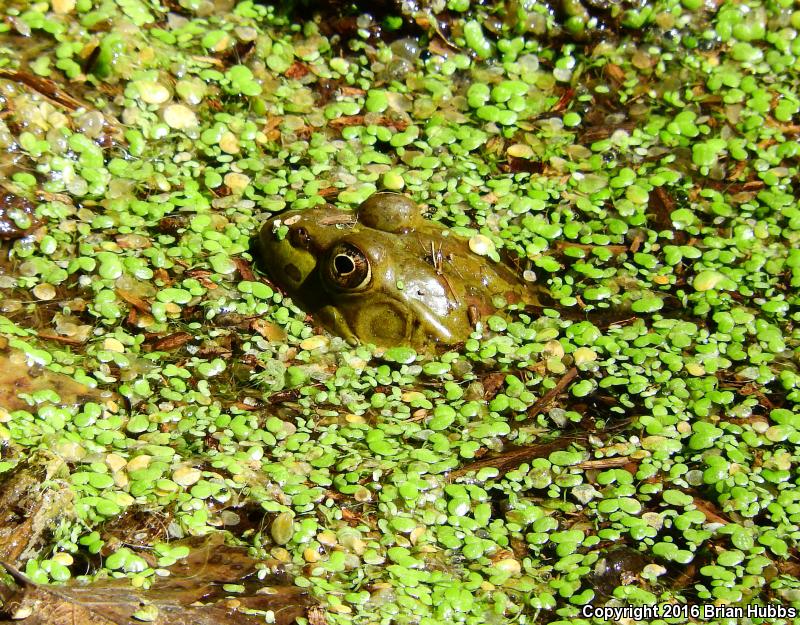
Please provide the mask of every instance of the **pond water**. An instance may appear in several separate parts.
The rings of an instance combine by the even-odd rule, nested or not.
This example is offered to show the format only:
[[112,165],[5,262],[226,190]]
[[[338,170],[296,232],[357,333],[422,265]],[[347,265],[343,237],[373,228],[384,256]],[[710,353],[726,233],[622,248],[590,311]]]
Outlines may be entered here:
[[[797,199],[799,10],[785,1],[509,2],[258,3],[187,0],[54,0],[0,4],[0,358],[16,366],[1,396],[0,427],[3,472],[32,471],[26,458],[56,458],[69,510],[48,514],[25,554],[5,557],[36,583],[63,582],[85,575],[128,576],[135,588],[147,587],[177,559],[166,542],[222,530],[268,573],[279,573],[308,593],[299,618],[312,623],[590,623],[592,608],[645,604],[800,606],[798,551],[800,537],[798,321],[800,214]],[[435,221],[512,259],[517,272],[549,293],[547,307],[502,307],[446,352],[351,344],[326,332],[258,268],[252,243],[264,221],[281,211],[325,205],[351,211],[379,189],[405,193]],[[233,598],[245,585],[224,587]]]

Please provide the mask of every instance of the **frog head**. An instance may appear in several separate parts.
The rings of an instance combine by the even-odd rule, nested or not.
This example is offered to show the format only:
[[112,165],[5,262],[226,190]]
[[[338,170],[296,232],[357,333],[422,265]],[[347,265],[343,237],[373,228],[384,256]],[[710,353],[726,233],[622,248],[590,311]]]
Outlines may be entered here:
[[327,205],[301,211],[288,211],[269,219],[261,229],[259,238],[262,261],[272,280],[331,331],[354,343],[372,343],[383,347],[406,345],[421,349],[434,345],[452,345],[466,340],[479,319],[495,312],[504,302],[537,304],[534,292],[506,266],[474,253],[466,240],[437,223],[424,219],[418,206],[402,194],[382,192],[369,197],[354,213]]

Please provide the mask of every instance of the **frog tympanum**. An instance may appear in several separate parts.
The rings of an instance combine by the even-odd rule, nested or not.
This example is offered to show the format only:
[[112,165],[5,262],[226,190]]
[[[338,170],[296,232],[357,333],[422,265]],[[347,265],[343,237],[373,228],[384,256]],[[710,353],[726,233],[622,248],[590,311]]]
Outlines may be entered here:
[[408,198],[398,193],[379,192],[367,199],[355,213],[342,211],[328,205],[306,210],[285,212],[268,220],[261,230],[259,240],[263,264],[272,280],[331,331],[352,343],[364,342],[386,347],[401,345],[423,348],[436,344],[450,345],[466,340],[479,320],[497,311],[497,298],[508,303],[537,304],[536,293],[509,268],[471,251],[468,241],[437,223],[424,219],[418,206]]

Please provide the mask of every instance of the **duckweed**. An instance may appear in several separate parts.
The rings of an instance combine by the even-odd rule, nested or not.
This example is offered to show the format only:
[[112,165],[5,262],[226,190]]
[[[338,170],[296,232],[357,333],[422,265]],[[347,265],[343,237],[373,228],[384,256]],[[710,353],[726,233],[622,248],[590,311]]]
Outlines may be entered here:
[[[800,608],[800,584],[795,573],[800,502],[797,465],[800,431],[797,315],[800,221],[793,181],[797,174],[797,14],[784,4],[658,0],[639,7],[569,2],[553,11],[537,2],[481,3],[459,0],[356,17],[353,32],[332,33],[327,18],[245,0],[213,13],[202,3],[105,3],[80,0],[72,11],[62,2],[3,7],[0,145],[9,155],[5,191],[36,199],[36,217],[9,211],[10,223],[33,234],[4,243],[0,334],[35,367],[45,366],[118,395],[78,406],[62,405],[55,390],[22,394],[29,408],[0,414],[0,437],[20,454],[45,446],[66,456],[77,519],[53,531],[49,547],[21,567],[36,582],[66,582],[102,553],[97,572],[142,580],[186,555],[159,541],[150,555],[110,542],[105,527],[139,506],[171,515],[170,538],[225,528],[267,563],[276,561],[323,605],[328,623],[580,622],[580,606],[610,601],[745,604],[779,602]],[[462,348],[426,355],[399,345],[383,352],[317,333],[307,315],[263,278],[249,242],[268,213],[326,203],[356,206],[377,189],[402,190],[490,258],[505,256],[551,295],[536,311],[510,306],[478,327]],[[53,81],[83,104],[49,97],[13,71]],[[618,546],[643,558],[630,572]],[[677,584],[671,572],[690,563],[690,573]],[[17,50],[19,33],[33,45]],[[158,618],[143,607],[136,619]]]

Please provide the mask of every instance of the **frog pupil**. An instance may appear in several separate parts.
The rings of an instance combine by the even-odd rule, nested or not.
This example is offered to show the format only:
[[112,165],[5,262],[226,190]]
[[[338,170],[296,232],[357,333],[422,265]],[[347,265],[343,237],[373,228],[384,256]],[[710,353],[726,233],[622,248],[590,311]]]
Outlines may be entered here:
[[355,270],[355,264],[352,259],[348,255],[340,254],[335,257],[334,261],[334,265],[337,272],[342,275],[345,276],[351,273]]

